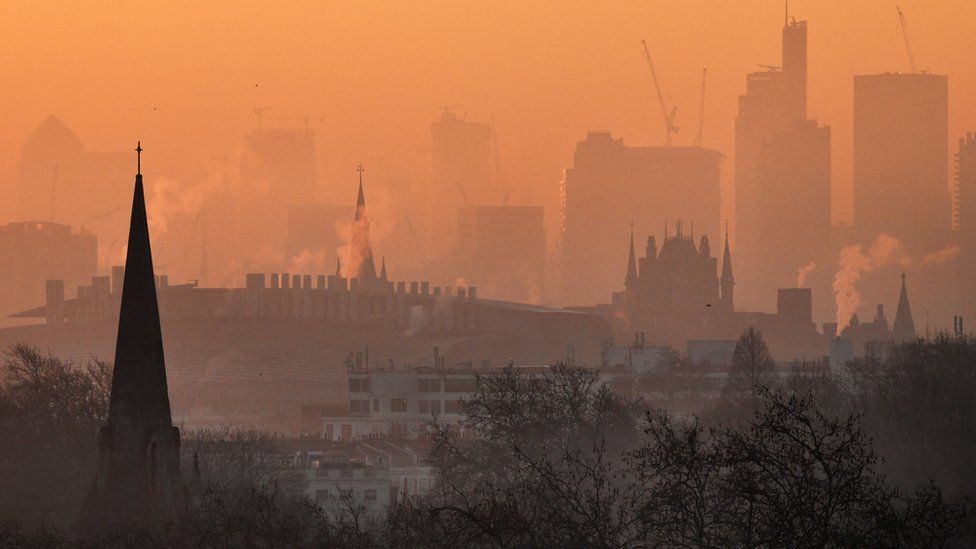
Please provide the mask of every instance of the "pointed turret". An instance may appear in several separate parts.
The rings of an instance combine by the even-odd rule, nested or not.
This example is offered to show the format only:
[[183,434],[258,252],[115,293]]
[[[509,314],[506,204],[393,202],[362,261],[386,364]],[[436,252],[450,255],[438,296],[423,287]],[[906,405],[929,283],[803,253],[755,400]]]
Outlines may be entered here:
[[388,277],[387,272],[385,261],[385,256],[383,256],[381,260],[381,265],[380,278],[383,282],[387,282],[388,281]]
[[121,301],[114,367],[107,422],[99,432],[99,468],[96,479],[86,499],[79,521],[84,529],[107,530],[128,522],[153,529],[172,521],[185,510],[187,494],[180,470],[180,432],[172,423],[152,258],[141,168],[141,145],[137,147],[138,159]]
[[351,257],[359,259],[358,269],[353,267],[357,272],[350,273],[350,277],[359,279],[361,284],[369,284],[377,278],[375,262],[370,243],[370,227],[367,215],[364,195],[363,174],[364,170],[361,164],[356,168],[359,173],[359,185],[356,209],[354,218],[352,244],[353,248]]
[[893,334],[897,342],[904,342],[913,341],[916,337],[916,330],[910,307],[906,283],[906,275],[902,272],[902,284],[895,318],[893,326]]
[[730,245],[728,233],[728,227],[726,224],[725,242],[723,256],[722,271],[720,281],[721,298],[724,308],[730,311],[734,310],[734,278],[732,268]]
[[633,224],[631,222],[631,230],[629,248],[629,253],[627,269],[627,274],[625,280],[625,286],[629,286],[636,283],[638,278],[637,264],[634,241]]

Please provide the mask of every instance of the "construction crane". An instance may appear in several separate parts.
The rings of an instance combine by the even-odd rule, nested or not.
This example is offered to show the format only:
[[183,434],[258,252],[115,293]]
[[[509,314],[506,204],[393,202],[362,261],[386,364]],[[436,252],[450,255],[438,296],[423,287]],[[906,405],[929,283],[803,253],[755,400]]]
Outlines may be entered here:
[[707,66],[703,66],[701,81],[701,85],[699,107],[699,118],[698,129],[694,145],[697,147],[701,147],[703,139],[703,130],[704,118],[705,100],[706,86]]
[[909,34],[905,17],[899,6],[895,6],[899,17],[900,25],[903,36],[908,57],[912,73],[919,73],[917,67],[910,41]]
[[643,39],[642,44],[644,52],[654,83],[659,103],[665,123],[666,135],[665,143],[669,148],[672,144],[672,135],[678,132],[679,128],[675,124],[677,108],[673,106],[669,111],[665,102],[664,96],[650,55],[646,43]]

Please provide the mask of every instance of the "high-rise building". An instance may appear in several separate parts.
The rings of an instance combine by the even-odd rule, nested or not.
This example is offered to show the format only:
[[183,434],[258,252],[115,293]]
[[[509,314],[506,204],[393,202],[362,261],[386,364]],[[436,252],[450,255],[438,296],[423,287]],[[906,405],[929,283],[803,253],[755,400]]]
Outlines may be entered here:
[[626,263],[627,250],[618,244],[626,240],[631,221],[641,230],[648,231],[682,220],[691,234],[719,234],[721,224],[720,203],[720,169],[724,156],[717,151],[696,147],[629,147],[608,132],[591,132],[576,147],[573,167],[565,171],[562,192],[562,302],[582,305],[598,303],[607,292],[620,284],[619,273],[613,267]]
[[45,119],[22,143],[17,184],[19,201],[16,218],[20,220],[51,221],[85,229],[101,238],[106,245],[124,237],[127,219],[127,207],[129,164],[125,153],[88,151],[73,131],[52,115]]
[[285,257],[288,211],[290,206],[312,204],[315,199],[315,150],[314,133],[307,129],[257,129],[245,137],[245,149],[240,162],[239,224],[238,230],[240,255],[249,269],[278,267],[292,258]]
[[951,202],[948,187],[948,99],[947,76],[917,73],[911,74],[886,73],[854,76],[854,129],[853,154],[855,227],[862,239],[887,234],[900,240],[912,254],[929,252],[946,246],[951,224]]
[[[800,284],[809,285],[809,281],[797,280],[800,269],[811,264],[822,264],[830,255],[831,229],[831,134],[830,127],[819,126],[814,120],[798,120],[790,130],[775,134],[763,143],[759,158],[759,185],[756,190],[760,212],[759,229],[754,241],[765,260],[759,260],[749,268],[763,285],[781,288]],[[829,288],[818,288],[818,295],[830,296]],[[771,305],[760,300],[763,309]]]
[[72,289],[89,283],[97,270],[97,236],[83,231],[73,231],[70,226],[47,222],[19,222],[0,226],[0,314],[5,322],[7,315],[45,300],[45,280],[61,280]]
[[429,226],[425,227],[426,240],[433,255],[444,255],[456,241],[453,233],[456,229],[451,220],[458,207],[502,204],[506,194],[494,185],[490,163],[490,143],[492,131],[489,125],[463,119],[445,107],[440,118],[431,124],[432,146],[432,186],[426,198],[430,209],[426,216]]
[[793,20],[787,15],[782,32],[782,67],[769,67],[746,76],[746,93],[740,96],[735,128],[735,226],[736,238],[735,253],[742,283],[739,289],[739,297],[750,306],[758,306],[762,298],[769,295],[768,287],[777,287],[770,281],[764,280],[758,267],[764,260],[766,252],[762,239],[766,230],[764,196],[776,182],[765,179],[762,172],[764,147],[767,141],[791,131],[796,123],[806,119],[807,91],[807,22]]
[[965,137],[959,139],[959,146],[956,154],[955,209],[955,227],[959,234],[960,240],[967,244],[976,244],[976,133],[969,131]]
[[466,283],[477,285],[483,297],[518,302],[538,304],[544,300],[546,293],[546,242],[543,219],[543,208],[535,206],[471,206],[458,209],[458,270]]

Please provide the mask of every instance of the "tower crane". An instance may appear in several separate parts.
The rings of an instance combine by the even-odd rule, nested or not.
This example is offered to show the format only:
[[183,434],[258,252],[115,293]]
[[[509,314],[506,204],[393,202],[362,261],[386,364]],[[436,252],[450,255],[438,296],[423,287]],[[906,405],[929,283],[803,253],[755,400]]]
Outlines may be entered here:
[[900,26],[903,36],[908,57],[912,73],[919,73],[917,67],[910,41],[906,20],[900,6],[895,6],[899,17]]
[[703,130],[704,118],[705,100],[706,86],[707,66],[703,66],[701,81],[701,85],[699,107],[699,114],[698,129],[694,145],[697,147],[701,147],[703,139]]
[[665,143],[669,148],[672,144],[672,135],[678,132],[679,128],[675,124],[677,108],[673,106],[669,111],[667,107],[655,69],[645,41],[641,40],[644,52],[654,83],[660,107],[665,122],[666,136]]

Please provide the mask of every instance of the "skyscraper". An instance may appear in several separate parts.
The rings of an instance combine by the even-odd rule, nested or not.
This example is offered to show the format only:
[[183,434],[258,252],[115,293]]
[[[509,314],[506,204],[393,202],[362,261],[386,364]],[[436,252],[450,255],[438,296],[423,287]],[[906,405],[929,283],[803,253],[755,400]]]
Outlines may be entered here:
[[565,171],[562,193],[562,301],[574,304],[594,304],[620,283],[619,271],[609,267],[626,264],[627,252],[620,244],[628,238],[630,221],[636,223],[638,229],[648,231],[664,226],[666,222],[683,220],[689,234],[720,234],[720,169],[724,156],[717,151],[696,147],[629,147],[608,132],[590,132],[585,140],[577,144],[573,166]]
[[240,256],[252,268],[276,268],[291,258],[284,257],[286,248],[288,207],[315,203],[315,148],[314,133],[307,129],[257,129],[244,138],[245,146],[240,163],[239,225],[238,229]]
[[447,253],[456,242],[454,215],[458,208],[464,206],[501,205],[506,195],[493,184],[490,163],[490,143],[492,131],[489,125],[460,118],[448,108],[444,108],[440,118],[431,124],[432,146],[432,182],[426,200],[428,208],[424,230],[429,248],[436,257]]
[[855,227],[862,238],[869,238],[884,233],[903,241],[910,253],[925,253],[944,247],[947,243],[951,222],[951,203],[948,187],[948,92],[946,76],[920,73],[908,74],[887,73],[854,76],[854,131],[853,154]]
[[955,208],[955,227],[959,233],[960,239],[964,244],[976,244],[976,133],[969,131],[964,138],[960,138],[956,155]]
[[[807,265],[824,263],[830,257],[831,224],[831,131],[812,120],[797,120],[791,129],[773,135],[763,143],[759,158],[759,185],[756,191],[761,213],[759,231],[754,241],[763,258],[752,265],[750,270],[761,284],[778,288],[789,287],[800,284],[809,285],[809,281],[798,281],[798,271]],[[830,288],[819,289],[818,295],[830,296]],[[769,304],[760,299],[760,303],[767,309]]]
[[795,21],[787,15],[782,32],[782,67],[767,66],[764,70],[748,74],[746,78],[746,93],[739,97],[739,106],[735,126],[735,223],[736,237],[735,252],[740,275],[739,296],[750,306],[757,305],[767,294],[771,283],[761,278],[763,273],[757,269],[764,257],[762,238],[765,228],[764,194],[768,186],[774,183],[764,179],[762,173],[762,158],[764,143],[779,134],[790,131],[796,122],[806,120],[807,88],[807,21]]
[[[99,461],[97,475],[85,501],[79,521],[84,529],[109,530],[124,524],[155,528],[172,521],[187,509],[187,493],[180,469],[180,431],[172,422],[157,298],[141,169],[136,176],[126,259],[108,417],[99,434]],[[141,154],[141,145],[136,150]]]

